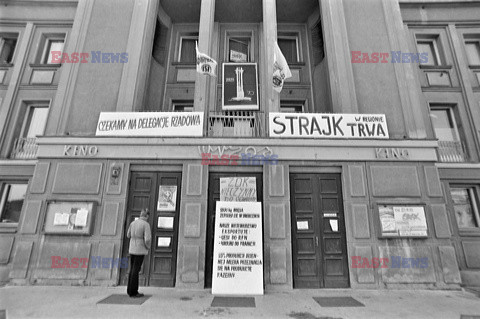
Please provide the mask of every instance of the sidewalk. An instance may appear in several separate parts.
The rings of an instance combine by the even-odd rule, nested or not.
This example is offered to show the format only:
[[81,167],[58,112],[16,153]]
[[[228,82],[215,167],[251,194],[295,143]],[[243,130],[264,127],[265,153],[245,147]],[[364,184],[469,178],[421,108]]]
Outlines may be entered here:
[[[286,292],[268,292],[262,296],[253,296],[255,307],[212,307],[213,296],[209,290],[189,290],[162,288],[142,287],[139,291],[152,296],[140,305],[108,304],[96,304],[100,301],[114,294],[125,294],[126,287],[73,287],[51,286],[7,286],[0,288],[0,309],[6,309],[6,318],[175,318],[291,318],[295,319],[358,318],[453,318],[460,319],[461,315],[480,317],[480,298],[471,292],[463,291],[392,290],[364,290],[342,289],[316,290],[294,290]],[[351,297],[365,305],[360,307],[322,307],[312,298],[317,297]]]

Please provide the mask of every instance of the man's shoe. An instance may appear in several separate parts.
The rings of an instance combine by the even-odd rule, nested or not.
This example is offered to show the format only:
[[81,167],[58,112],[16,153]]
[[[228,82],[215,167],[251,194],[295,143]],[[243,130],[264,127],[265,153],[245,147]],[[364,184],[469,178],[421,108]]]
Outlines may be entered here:
[[144,297],[144,294],[140,293],[138,293],[135,295],[129,297],[134,298],[139,298]]

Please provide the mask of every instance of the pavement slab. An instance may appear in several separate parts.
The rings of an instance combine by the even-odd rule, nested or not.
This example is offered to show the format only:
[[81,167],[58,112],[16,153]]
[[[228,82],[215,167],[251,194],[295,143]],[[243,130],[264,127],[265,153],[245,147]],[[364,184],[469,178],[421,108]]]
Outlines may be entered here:
[[[314,319],[403,318],[436,318],[450,318],[460,319],[462,315],[466,318],[480,316],[480,298],[469,291],[405,290],[314,289],[267,292],[263,295],[255,296],[236,296],[240,297],[253,297],[255,307],[234,307],[227,304],[211,305],[215,297],[224,297],[211,295],[211,289],[199,290],[191,290],[176,288],[141,287],[140,292],[150,296],[144,303],[135,305],[121,304],[104,304],[98,303],[113,294],[126,294],[126,287],[78,287],[56,286],[5,286],[0,289],[0,310],[6,310],[6,318],[143,318],[267,318]],[[341,297],[352,298],[363,304],[365,307],[322,307],[313,298]]]

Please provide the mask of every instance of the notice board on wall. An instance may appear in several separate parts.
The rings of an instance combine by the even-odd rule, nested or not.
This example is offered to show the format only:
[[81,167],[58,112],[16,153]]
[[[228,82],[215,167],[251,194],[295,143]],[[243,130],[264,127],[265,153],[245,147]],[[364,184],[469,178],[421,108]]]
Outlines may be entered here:
[[427,229],[428,231],[426,220],[425,211],[423,206],[412,206],[390,205],[379,205],[378,209],[381,229],[381,237],[428,237]]
[[212,290],[212,294],[233,295],[256,295],[263,294],[263,262],[262,221],[261,202],[226,202],[218,201],[216,205],[216,210],[214,244],[214,258],[213,267]]
[[90,235],[91,233],[94,212],[96,204],[95,202],[85,202],[63,201],[51,201],[47,203],[47,208],[44,227],[45,234],[81,235]]

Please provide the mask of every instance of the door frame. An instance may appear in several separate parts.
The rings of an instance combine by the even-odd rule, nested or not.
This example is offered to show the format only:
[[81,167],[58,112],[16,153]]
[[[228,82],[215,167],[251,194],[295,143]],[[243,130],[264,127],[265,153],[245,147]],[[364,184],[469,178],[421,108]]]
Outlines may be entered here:
[[[210,200],[210,190],[211,176],[212,174],[227,175],[223,177],[237,176],[248,177],[255,177],[259,176],[256,181],[257,186],[257,198],[262,204],[262,221],[264,220],[264,192],[263,194],[264,186],[264,177],[263,170],[254,169],[254,167],[246,167],[245,169],[235,170],[221,170],[220,166],[219,169],[209,170],[208,175],[207,193],[209,194],[207,197],[206,231],[205,250],[205,264],[204,288],[211,288],[213,271],[213,252],[214,248],[213,239],[214,233],[215,211],[212,211],[213,217],[210,214],[210,210],[214,208],[210,205],[214,204]],[[262,222],[262,250],[263,252],[264,230],[264,223]],[[262,187],[258,188],[259,183]],[[209,250],[209,244],[211,247]]]
[[[322,221],[314,215],[312,221],[317,224],[315,226],[314,236],[318,242],[314,243],[315,247],[316,260],[320,262],[318,272],[321,282],[307,287],[295,287],[297,288],[347,288],[351,287],[350,282],[350,273],[348,261],[348,249],[347,240],[346,221],[344,200],[345,196],[345,186],[342,179],[343,175],[341,167],[298,167],[290,169],[289,175],[290,199],[291,238],[292,260],[292,287],[295,286],[295,272],[298,266],[295,261],[296,251],[295,245],[296,243],[295,231],[296,223],[296,216],[293,205],[294,203],[294,181],[292,176],[296,175],[317,176],[320,183],[321,176],[328,177],[335,177],[340,188],[336,194],[338,202],[338,211],[341,215],[338,226],[342,234],[340,240],[341,240],[344,260],[344,272],[343,276],[346,280],[347,287],[324,287],[327,285],[326,276],[326,266],[324,253],[326,248],[325,239],[328,239],[328,233],[324,233],[324,229],[321,229],[324,225]],[[327,197],[315,197],[314,205],[318,205],[319,212],[323,211],[323,199],[328,198],[328,194]],[[330,284],[337,284],[335,280],[331,280]],[[320,185],[318,182],[318,191],[320,191]],[[320,218],[325,218],[325,216],[320,216]]]
[[[125,199],[124,228],[121,239],[122,239],[120,247],[120,257],[129,257],[126,233],[131,222],[129,219],[129,210],[132,176],[136,173],[155,174],[155,179],[154,199],[148,206],[150,212],[148,221],[151,227],[152,239],[151,248],[149,252],[149,263],[146,262],[147,258],[144,261],[139,275],[143,275],[145,266],[150,274],[151,259],[156,239],[154,233],[154,219],[157,214],[156,205],[158,198],[159,174],[166,173],[166,174],[173,173],[180,174],[179,182],[179,186],[177,189],[177,202],[176,202],[178,213],[174,222],[174,228],[176,226],[173,231],[176,238],[176,247],[171,247],[175,256],[174,261],[172,265],[173,269],[173,287],[175,286],[178,258],[178,238],[180,223],[181,193],[183,182],[183,173],[182,166],[174,165],[164,165],[160,166],[156,165],[136,165],[130,167],[125,193],[126,201]],[[122,285],[122,274],[127,276],[130,268],[130,259],[128,263],[128,268],[125,269],[126,275],[120,268],[117,281],[118,285]],[[145,286],[150,286],[148,277],[145,277]],[[140,281],[138,285],[143,285]]]

